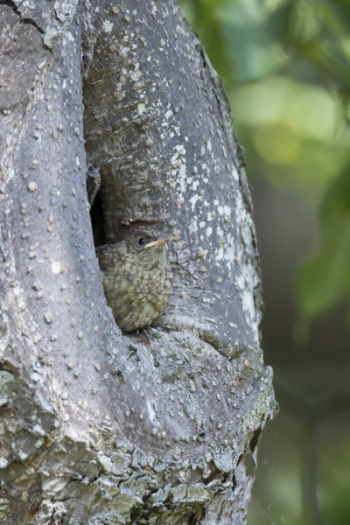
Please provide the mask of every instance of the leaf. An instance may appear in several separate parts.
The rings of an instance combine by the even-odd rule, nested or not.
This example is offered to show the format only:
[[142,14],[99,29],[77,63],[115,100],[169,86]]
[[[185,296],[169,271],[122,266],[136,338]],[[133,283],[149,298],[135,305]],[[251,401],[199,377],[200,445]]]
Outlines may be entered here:
[[331,309],[342,301],[350,297],[350,164],[343,174],[336,179],[327,193],[321,209],[321,238],[318,250],[313,257],[304,264],[297,274],[296,287],[297,300],[303,314],[307,317],[314,317]]

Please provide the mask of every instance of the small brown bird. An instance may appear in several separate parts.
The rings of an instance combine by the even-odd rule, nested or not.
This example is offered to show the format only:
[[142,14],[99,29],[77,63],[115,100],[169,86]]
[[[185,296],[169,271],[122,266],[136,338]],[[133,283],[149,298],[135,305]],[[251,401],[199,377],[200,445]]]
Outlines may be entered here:
[[105,294],[107,302],[112,309],[116,322],[123,331],[132,332],[150,324],[162,315],[167,305],[172,286],[172,274],[166,253],[168,238],[158,238],[154,233],[138,230],[122,241],[115,244],[99,246],[96,250],[102,275]]

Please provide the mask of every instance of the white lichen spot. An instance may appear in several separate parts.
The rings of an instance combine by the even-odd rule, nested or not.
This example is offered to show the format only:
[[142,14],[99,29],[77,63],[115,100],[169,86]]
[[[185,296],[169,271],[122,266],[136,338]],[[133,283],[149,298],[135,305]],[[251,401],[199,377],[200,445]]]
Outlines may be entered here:
[[[124,46],[120,48],[120,55],[122,56],[126,56],[130,51],[130,47],[126,46]],[[125,71],[122,71],[125,76],[126,74],[126,69],[123,70]]]
[[187,183],[186,160],[186,148],[182,145],[176,145],[174,148],[176,152],[171,158],[171,163],[173,167],[172,174],[175,178],[176,175],[176,180],[178,188],[178,200],[184,201],[184,197],[183,197],[186,192]]
[[103,23],[103,29],[106,33],[110,33],[111,32],[113,27],[113,23],[108,20],[105,20]]
[[132,72],[129,72],[129,77],[135,82],[139,81],[142,75],[140,70],[136,70]]
[[251,216],[244,204],[242,196],[239,195],[234,209],[236,216],[235,223],[239,225],[242,242],[239,246],[240,253],[237,254],[237,258],[244,262],[239,267],[240,272],[236,276],[235,281],[241,297],[242,305],[246,315],[256,342],[259,343],[258,326],[260,313],[256,311],[254,299],[254,290],[259,284],[259,278],[251,258],[244,256],[243,252],[248,253],[252,250],[252,232],[254,227]]
[[34,444],[34,447],[37,449],[41,448],[44,443],[44,439],[43,438],[39,438]]
[[51,265],[51,269],[52,273],[57,274],[59,274],[61,271],[61,266],[60,262],[56,261],[53,261]]
[[238,288],[242,291],[245,289],[245,280],[243,275],[242,273],[236,276],[236,284]]
[[228,271],[232,276],[233,271],[235,258],[237,257],[237,252],[235,240],[234,236],[232,234],[228,233],[224,239],[224,243],[220,245],[219,251],[223,254],[223,260],[226,264]]
[[27,187],[29,192],[34,193],[38,190],[38,186],[37,186],[36,182],[32,181],[30,182],[29,182]]
[[192,211],[196,210],[195,209],[195,206],[197,202],[197,201],[201,200],[201,197],[197,194],[193,195],[189,200],[189,203],[190,201]]
[[243,291],[242,298],[242,302],[243,308],[248,315],[251,321],[255,322],[255,306],[252,291],[247,289]]
[[221,247],[216,250],[215,260],[220,261],[224,260],[225,256],[225,251],[223,246],[219,246]]
[[234,166],[232,169],[232,174],[233,178],[237,181],[239,180],[239,177],[237,169]]
[[168,110],[165,114],[165,118],[168,119],[173,116],[173,112],[170,110]]
[[138,104],[137,107],[138,114],[141,115],[146,112],[146,104],[143,102],[142,102]]
[[45,432],[41,425],[37,424],[33,426],[33,431],[39,435],[44,436],[45,434]]
[[19,450],[18,454],[19,458],[23,461],[27,459],[29,455],[29,454],[23,451],[24,450]]
[[198,231],[198,224],[197,217],[195,217],[191,222],[189,225],[189,232],[192,234],[196,234]]
[[184,162],[183,164],[182,162],[179,168],[179,176],[182,183],[182,188],[185,184],[185,182],[184,180],[186,176],[186,163]]
[[[0,459],[0,469],[5,469],[8,465],[9,462],[8,461],[5,457],[1,456]],[[4,508],[4,504],[6,500],[2,499],[2,505]]]
[[75,161],[76,159],[76,166],[79,167],[80,165],[80,161],[79,157],[76,157]]
[[212,227],[210,226],[208,227],[207,228],[206,233],[207,237],[211,236],[211,235],[213,231]]
[[150,399],[146,399],[146,403],[149,419],[152,423],[155,417],[155,412]]

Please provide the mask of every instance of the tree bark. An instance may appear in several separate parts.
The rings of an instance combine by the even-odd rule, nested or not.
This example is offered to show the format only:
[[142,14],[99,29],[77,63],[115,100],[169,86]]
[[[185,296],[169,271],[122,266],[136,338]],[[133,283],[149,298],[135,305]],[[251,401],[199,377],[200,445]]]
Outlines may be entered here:
[[[0,327],[0,522],[11,524],[245,524],[253,477],[247,473],[245,458],[255,453],[258,436],[275,409],[271,369],[264,367],[258,334],[262,309],[259,266],[251,204],[241,150],[232,131],[230,110],[219,80],[174,0],[129,0],[114,5],[106,0],[85,2],[55,0],[31,4],[9,1],[0,6],[2,77],[0,95],[1,118],[0,239],[1,282]],[[96,242],[116,242],[136,225],[155,225],[172,238],[170,254],[175,283],[169,306],[152,331],[147,344],[142,334],[122,335],[105,300],[94,247],[93,226]],[[87,173],[100,173],[101,189],[91,218],[86,186]]]

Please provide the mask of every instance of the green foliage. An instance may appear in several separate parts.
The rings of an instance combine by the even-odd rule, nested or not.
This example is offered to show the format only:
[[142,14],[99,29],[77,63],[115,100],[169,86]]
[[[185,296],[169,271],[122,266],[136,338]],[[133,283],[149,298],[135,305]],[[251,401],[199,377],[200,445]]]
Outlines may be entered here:
[[309,259],[298,272],[298,276],[296,289],[298,300],[306,317],[312,317],[333,308],[341,301],[350,297],[350,163],[341,175],[335,179],[326,194],[321,210],[321,237],[319,246],[314,256]]
[[283,64],[285,60],[285,54],[281,46],[287,29],[290,7],[288,0],[271,0],[263,2],[259,0],[204,0],[197,2],[188,0],[180,2],[192,24],[199,33],[209,55],[214,65],[228,88],[236,82],[247,82],[259,79]]
[[350,134],[350,0],[181,0],[180,3],[200,37],[214,66],[222,77],[233,108],[236,132],[247,151],[250,175],[255,171],[277,186],[303,188],[311,206],[320,205],[320,236],[318,244],[297,274],[295,290],[301,314],[310,319],[333,308],[341,302],[350,298],[350,156],[349,152]]

